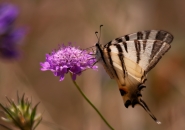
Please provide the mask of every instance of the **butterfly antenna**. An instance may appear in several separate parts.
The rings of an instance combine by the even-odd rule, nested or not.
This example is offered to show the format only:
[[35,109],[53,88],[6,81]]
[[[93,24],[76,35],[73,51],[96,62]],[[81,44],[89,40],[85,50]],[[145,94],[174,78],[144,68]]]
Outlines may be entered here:
[[100,42],[101,34],[101,29],[103,26],[104,25],[100,25],[100,34],[98,40],[98,44]]
[[98,32],[96,30],[95,34],[98,40],[98,44],[100,42],[101,34],[101,29],[103,25],[100,25],[100,29],[98,30],[100,30],[100,34],[98,38],[98,34],[97,36]]
[[95,34],[97,38],[98,39],[99,39],[97,34],[99,33],[96,31]]

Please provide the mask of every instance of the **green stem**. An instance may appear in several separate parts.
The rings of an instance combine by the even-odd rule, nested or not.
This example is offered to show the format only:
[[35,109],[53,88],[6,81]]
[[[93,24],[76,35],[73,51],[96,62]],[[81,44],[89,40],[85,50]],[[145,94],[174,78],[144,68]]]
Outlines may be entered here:
[[114,129],[106,120],[99,111],[91,102],[85,95],[77,84],[72,78],[72,74],[71,73],[71,78],[74,84],[80,93],[84,98],[94,109],[105,123],[111,130],[115,130]]

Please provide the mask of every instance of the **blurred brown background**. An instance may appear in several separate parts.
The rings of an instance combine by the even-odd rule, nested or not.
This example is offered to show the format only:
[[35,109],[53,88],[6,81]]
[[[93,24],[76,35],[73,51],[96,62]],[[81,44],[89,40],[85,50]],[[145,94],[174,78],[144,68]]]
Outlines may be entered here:
[[110,130],[100,118],[97,114],[82,97],[70,80],[69,75],[66,75],[65,80],[59,83],[59,77],[55,77],[50,71],[44,72],[40,71],[40,62],[45,61],[45,54],[50,52],[55,48],[57,48],[58,44],[71,42],[84,49],[94,45],[97,41],[94,31],[98,31],[100,23],[104,25],[102,33],[101,42],[103,44],[119,36],[142,30],[155,29],[165,30],[171,32],[174,36],[172,47],[153,70],[148,75],[147,87],[142,93],[144,99],[153,113],[163,124],[157,125],[145,111],[137,105],[134,109],[130,107],[127,109],[125,108],[116,83],[115,81],[110,79],[99,63],[99,71],[88,70],[78,77],[77,81],[83,91],[101,112],[111,125],[117,130],[184,130],[185,128],[185,74],[185,20],[185,1],[181,0],[113,0],[35,0],[7,0],[15,4],[20,7],[20,15],[17,21],[17,27],[22,26],[27,26],[29,31],[22,47],[23,57],[17,62],[0,62],[0,101],[5,102],[5,94],[11,98],[15,98],[17,89],[21,95],[24,91],[28,97],[33,97],[33,103],[41,102],[39,108],[39,112],[43,113],[44,122],[38,128],[38,130]]

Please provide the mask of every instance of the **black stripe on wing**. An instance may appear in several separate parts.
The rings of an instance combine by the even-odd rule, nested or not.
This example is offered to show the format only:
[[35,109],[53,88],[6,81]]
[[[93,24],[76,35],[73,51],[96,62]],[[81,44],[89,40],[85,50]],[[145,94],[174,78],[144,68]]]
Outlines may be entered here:
[[105,69],[111,78],[115,77],[114,76],[110,70],[109,69],[109,65],[107,64],[107,60],[104,52],[100,46],[100,44],[96,44],[96,46],[99,52],[100,52],[101,58],[103,62],[103,65]]
[[160,49],[163,44],[162,45],[163,41],[161,44],[161,41],[154,41],[152,48],[151,55],[150,56],[149,63],[150,63],[152,59],[153,59],[156,54],[157,53],[158,53]]
[[126,41],[129,41],[130,39],[129,35],[125,35],[124,37]]
[[140,58],[140,54],[141,48],[140,41],[136,40],[134,40],[136,52],[136,56],[137,58],[136,63],[138,64],[141,59]]
[[145,51],[147,42],[147,40],[143,40],[143,51]]
[[127,72],[124,60],[124,55],[123,50],[120,44],[115,44],[106,48],[104,49],[106,49],[105,53],[107,53],[107,63],[109,67],[109,69],[113,74],[115,78],[119,83],[121,86],[125,86],[125,77],[127,76]]
[[142,32],[137,32],[137,40],[142,40],[144,35],[144,33]]
[[124,58],[123,51],[120,45],[119,44],[115,44],[116,47],[119,53],[118,54],[118,55],[121,65],[123,72],[124,77],[125,79],[126,69],[124,61]]
[[110,64],[111,68],[107,68],[109,69],[113,68],[112,69],[114,73],[114,74],[119,81],[119,77],[115,68],[113,64],[113,61],[111,55],[111,50],[108,46],[106,49],[108,54],[108,57],[107,57]]
[[128,53],[127,44],[125,41],[122,43],[124,47],[126,52]]

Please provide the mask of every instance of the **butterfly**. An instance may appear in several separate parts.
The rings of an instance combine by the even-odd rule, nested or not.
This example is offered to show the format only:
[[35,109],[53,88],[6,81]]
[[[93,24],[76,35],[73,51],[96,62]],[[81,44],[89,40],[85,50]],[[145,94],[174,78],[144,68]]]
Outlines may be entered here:
[[100,27],[100,35],[98,39],[97,32],[96,33],[98,40],[95,46],[96,46],[96,50],[95,55],[97,62],[100,62],[110,77],[110,78],[115,79],[118,85],[120,93],[123,99],[125,107],[127,108],[130,106],[134,107],[137,104],[144,108],[145,111],[153,118],[156,123],[161,124],[157,119],[152,113],[147,105],[142,98],[141,90],[146,87],[145,83],[147,79],[147,75],[150,70],[155,67],[155,66],[166,52],[170,49],[171,45],[170,44],[173,40],[172,34],[162,30],[151,30],[141,31],[120,37],[113,40],[104,45],[99,43],[101,34],[101,29],[102,25]]

